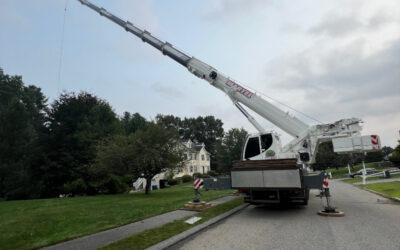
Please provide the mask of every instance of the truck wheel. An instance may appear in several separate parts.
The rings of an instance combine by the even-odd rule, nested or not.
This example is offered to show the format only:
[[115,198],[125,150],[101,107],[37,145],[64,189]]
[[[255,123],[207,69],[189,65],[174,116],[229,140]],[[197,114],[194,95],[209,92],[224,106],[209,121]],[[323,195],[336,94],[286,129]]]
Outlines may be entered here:
[[303,205],[308,205],[309,196],[310,192],[310,189],[308,188],[306,188],[305,193],[305,199],[303,201]]

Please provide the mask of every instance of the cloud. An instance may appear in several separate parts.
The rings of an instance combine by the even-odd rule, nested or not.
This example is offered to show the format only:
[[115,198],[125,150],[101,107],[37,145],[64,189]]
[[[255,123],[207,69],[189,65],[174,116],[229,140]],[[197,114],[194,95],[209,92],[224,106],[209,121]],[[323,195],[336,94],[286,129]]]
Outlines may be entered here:
[[[141,39],[132,34],[127,32],[117,25],[102,17],[90,17],[91,26],[92,25],[97,27],[93,27],[97,29],[101,23],[101,34],[95,34],[98,36],[103,36],[103,42],[107,39],[110,51],[113,55],[116,51],[120,57],[126,60],[126,62],[130,64],[136,60],[140,60],[141,62],[154,63],[160,60],[160,52],[151,47],[147,44],[143,44]],[[98,4],[99,7],[103,7],[110,12],[125,21],[129,21],[142,30],[147,30],[151,33],[158,34],[160,33],[160,24],[159,19],[155,12],[155,8],[151,1],[136,1],[125,0],[121,1],[112,1],[102,4]]]
[[323,20],[316,26],[312,27],[309,31],[313,34],[319,35],[324,34],[334,37],[338,36],[342,36],[350,33],[363,27],[363,24],[359,21],[355,19],[351,16],[339,16],[333,13],[325,16]]
[[314,97],[314,90],[328,90],[330,95],[336,94],[338,101],[345,101],[358,99],[373,98],[395,95],[400,93],[400,61],[398,56],[400,55],[400,40],[393,42],[385,49],[379,53],[365,57],[362,54],[362,41],[357,41],[345,47],[328,51],[321,55],[316,55],[313,51],[307,50],[295,56],[279,59],[273,63],[275,65],[268,70],[268,74],[280,75],[280,79],[274,85],[276,88],[287,89],[297,88],[302,91],[306,92],[308,97]]
[[235,16],[242,15],[248,15],[253,12],[258,11],[262,8],[269,5],[271,1],[257,0],[232,0],[228,1],[224,0],[213,0],[208,3],[209,7],[205,15],[205,19],[210,19],[231,18]]
[[2,3],[2,7],[0,9],[0,27],[4,25],[5,26],[10,27],[10,26],[19,28],[22,26],[26,26],[29,24],[28,20],[13,7],[11,3],[5,2],[6,3]]
[[154,91],[159,93],[164,96],[168,98],[180,98],[184,96],[184,95],[180,90],[176,88],[171,86],[167,86],[163,84],[159,83],[155,83],[151,85],[151,87]]
[[[354,2],[345,2],[339,3],[337,7],[330,11],[324,14],[320,22],[309,29],[309,33],[315,35],[326,35],[335,38],[343,38],[343,36],[354,36],[354,32],[366,32],[370,31],[374,32],[378,29],[393,22],[398,24],[399,18],[398,13],[400,10],[399,4],[394,1],[370,2],[362,1],[355,5]],[[341,11],[338,11],[339,7]]]
[[[301,100],[296,103],[297,108],[326,122],[331,122],[339,119],[353,116],[363,118],[366,123],[364,133],[379,133],[384,144],[394,146],[397,140],[393,135],[395,129],[397,132],[400,119],[400,61],[400,40],[397,33],[385,32],[393,27],[400,27],[400,22],[394,20],[379,11],[363,21],[357,19],[359,15],[351,16],[343,16],[327,15],[307,32],[313,36],[318,35],[325,35],[314,39],[309,47],[294,55],[277,58],[267,65],[267,76],[276,92],[286,92],[290,98]],[[377,40],[380,47],[371,48]],[[380,38],[375,34],[381,34]]]
[[289,22],[285,22],[280,26],[279,31],[283,33],[296,33],[301,31],[301,26],[295,23]]
[[115,2],[115,12],[124,20],[128,20],[138,26],[142,29],[147,29],[152,32],[158,32],[160,27],[159,19],[155,12],[152,2],[148,1],[134,1],[127,0]]

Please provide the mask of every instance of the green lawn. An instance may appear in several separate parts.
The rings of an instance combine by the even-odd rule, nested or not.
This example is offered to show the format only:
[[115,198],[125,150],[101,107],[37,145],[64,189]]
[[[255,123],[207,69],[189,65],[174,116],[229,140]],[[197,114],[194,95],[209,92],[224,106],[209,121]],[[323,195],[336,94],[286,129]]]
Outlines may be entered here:
[[392,182],[379,183],[371,184],[367,184],[362,186],[380,193],[386,194],[392,196],[390,197],[395,197],[400,198],[400,183],[399,181],[396,181]]
[[[348,168],[346,167],[342,167],[337,170],[334,168],[330,168],[326,169],[326,172],[331,172],[334,179],[335,178],[343,178],[348,177]],[[374,168],[377,170],[383,170],[384,168],[379,167],[378,163],[365,163],[365,167],[368,168]],[[355,165],[351,170],[352,174],[353,173],[363,168],[362,164],[358,165]]]
[[[167,189],[152,191],[150,195],[146,195],[142,193],[85,197],[15,201],[0,202],[0,249],[30,249],[37,248],[107,229],[122,225],[148,217],[174,210],[179,208],[193,197],[193,191],[192,184],[174,186]],[[230,190],[223,191],[203,191],[202,200],[212,200],[226,195],[233,192]]]
[[189,216],[183,219],[173,221],[157,228],[151,229],[135,235],[131,237],[118,241],[100,249],[105,250],[115,250],[119,249],[123,250],[136,249],[145,249],[157,243],[169,238],[173,236],[189,229],[214,217],[232,209],[242,204],[243,204],[243,198],[238,198],[227,202],[210,208],[195,215],[202,218],[201,220],[192,225],[185,223],[184,221],[193,216]]

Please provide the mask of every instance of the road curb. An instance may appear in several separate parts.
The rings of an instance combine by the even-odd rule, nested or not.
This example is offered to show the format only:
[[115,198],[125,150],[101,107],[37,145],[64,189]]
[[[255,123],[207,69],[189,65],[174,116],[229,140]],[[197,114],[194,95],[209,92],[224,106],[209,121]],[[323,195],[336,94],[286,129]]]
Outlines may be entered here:
[[249,206],[249,204],[243,204],[229,211],[215,217],[207,221],[192,228],[174,236],[168,239],[158,243],[146,249],[149,250],[159,250],[164,249],[170,247],[183,240],[202,230],[207,227],[220,221]]
[[359,187],[362,189],[376,194],[392,200],[396,202],[400,202],[400,198],[394,197],[391,196],[386,194],[375,191],[364,187]]

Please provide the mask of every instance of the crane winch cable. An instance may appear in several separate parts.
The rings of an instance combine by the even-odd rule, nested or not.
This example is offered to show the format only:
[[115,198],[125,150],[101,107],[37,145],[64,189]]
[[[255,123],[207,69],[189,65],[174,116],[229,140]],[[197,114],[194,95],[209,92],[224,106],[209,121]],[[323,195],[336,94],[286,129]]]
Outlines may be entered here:
[[255,93],[259,94],[265,97],[270,99],[271,100],[296,112],[306,117],[319,123],[320,124],[324,124],[321,121],[307,114],[292,107],[291,106],[284,103],[278,100],[267,95],[266,94],[259,91],[257,91],[246,85],[242,83],[239,84],[241,84],[249,89],[250,89]]
[[65,2],[63,18],[62,30],[60,46],[60,53],[58,69],[57,84],[57,95],[59,95],[60,89],[61,70],[62,68],[63,51],[64,43],[64,36],[65,30],[66,16],[68,4],[68,1],[70,0],[66,0]]
[[313,116],[307,115],[307,114],[292,107],[271,97],[266,95],[266,94],[263,93],[258,91],[258,93],[284,106],[304,116],[319,123],[319,124],[323,124],[323,122],[317,119],[312,117]]

